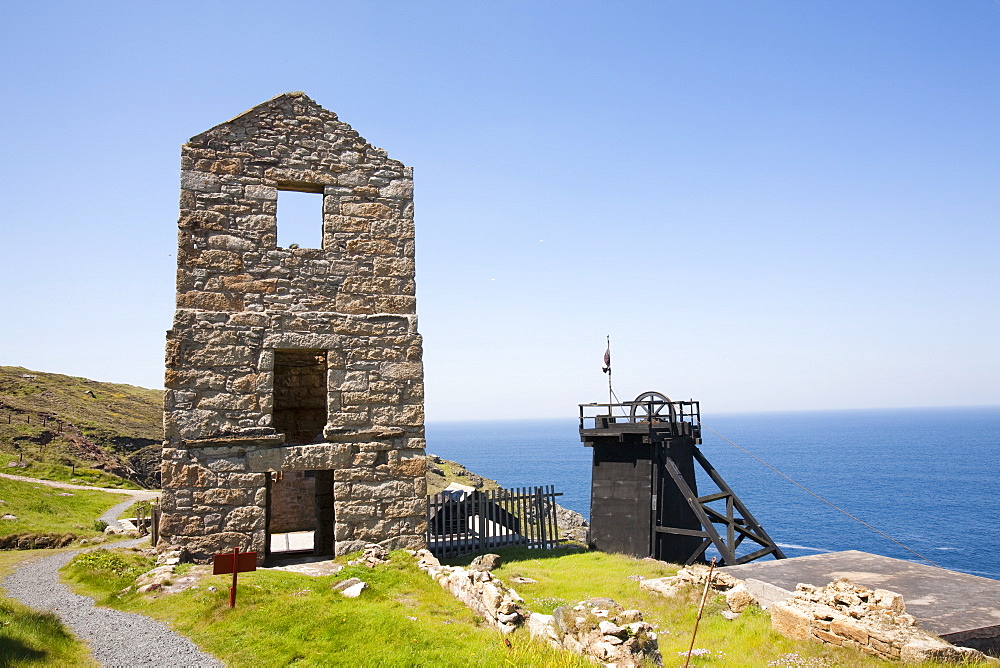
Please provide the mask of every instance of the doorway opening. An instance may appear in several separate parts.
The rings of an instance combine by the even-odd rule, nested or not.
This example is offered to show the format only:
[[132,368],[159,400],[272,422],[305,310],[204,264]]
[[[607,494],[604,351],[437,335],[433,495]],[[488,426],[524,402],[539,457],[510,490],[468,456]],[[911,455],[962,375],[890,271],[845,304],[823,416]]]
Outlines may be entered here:
[[267,532],[266,555],[270,557],[301,556],[308,555],[325,556],[334,554],[334,516],[333,471],[329,470],[272,472],[267,475],[267,501],[266,516]]

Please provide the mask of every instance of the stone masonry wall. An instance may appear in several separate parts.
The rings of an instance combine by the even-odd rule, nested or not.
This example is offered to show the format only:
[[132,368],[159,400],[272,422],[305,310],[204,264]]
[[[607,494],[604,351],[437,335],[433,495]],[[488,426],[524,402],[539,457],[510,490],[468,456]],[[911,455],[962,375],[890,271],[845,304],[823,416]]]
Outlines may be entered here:
[[[336,553],[344,553],[374,542],[393,548],[422,546],[425,500],[422,349],[415,312],[412,170],[366,142],[349,126],[299,92],[277,97],[193,138],[182,147],[176,312],[171,330],[167,333],[161,535],[201,559],[237,545],[263,553],[267,534],[265,472],[333,469]],[[312,444],[288,445],[284,433],[274,425],[276,360],[290,351],[325,359],[325,421]],[[279,189],[323,193],[323,249],[277,248],[276,201]],[[303,406],[305,421],[316,406]]]

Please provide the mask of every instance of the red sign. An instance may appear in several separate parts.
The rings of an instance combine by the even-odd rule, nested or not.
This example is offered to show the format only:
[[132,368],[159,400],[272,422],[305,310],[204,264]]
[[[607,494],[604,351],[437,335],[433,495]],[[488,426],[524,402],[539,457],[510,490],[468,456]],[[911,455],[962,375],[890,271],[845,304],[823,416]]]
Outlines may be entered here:
[[257,552],[241,552],[239,553],[227,553],[214,555],[213,570],[214,575],[234,573],[234,557],[235,555],[236,565],[235,573],[250,572],[256,570],[257,562]]
[[256,571],[257,557],[257,552],[248,552],[240,553],[239,547],[235,547],[233,553],[226,553],[214,555],[213,566],[213,575],[233,573],[233,581],[230,587],[230,607],[235,608],[237,576],[240,572]]

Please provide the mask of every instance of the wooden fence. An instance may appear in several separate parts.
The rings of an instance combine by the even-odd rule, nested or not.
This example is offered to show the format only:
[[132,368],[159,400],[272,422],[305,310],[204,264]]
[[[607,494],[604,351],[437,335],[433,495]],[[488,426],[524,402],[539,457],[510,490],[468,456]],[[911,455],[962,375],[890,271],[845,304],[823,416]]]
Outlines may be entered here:
[[538,549],[551,549],[559,543],[555,497],[563,495],[555,492],[553,485],[530,488],[516,488],[505,490],[477,491],[469,493],[447,491],[428,497],[427,531],[426,540],[428,549],[438,558],[481,552],[497,548],[517,545]]

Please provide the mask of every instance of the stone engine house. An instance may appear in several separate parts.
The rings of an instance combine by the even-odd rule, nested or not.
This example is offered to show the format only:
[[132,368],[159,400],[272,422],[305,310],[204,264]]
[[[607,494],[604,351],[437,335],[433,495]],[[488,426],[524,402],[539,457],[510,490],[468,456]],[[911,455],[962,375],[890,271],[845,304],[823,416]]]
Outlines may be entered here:
[[[422,348],[415,308],[412,170],[361,138],[356,131],[302,93],[283,94],[197,136],[182,147],[176,310],[166,347],[161,539],[185,547],[197,561],[238,546],[264,557],[271,549],[271,535],[312,530],[315,554],[344,554],[374,541],[391,549],[422,546],[426,520]],[[278,247],[282,190],[316,195],[316,225],[322,228],[322,248]]]

